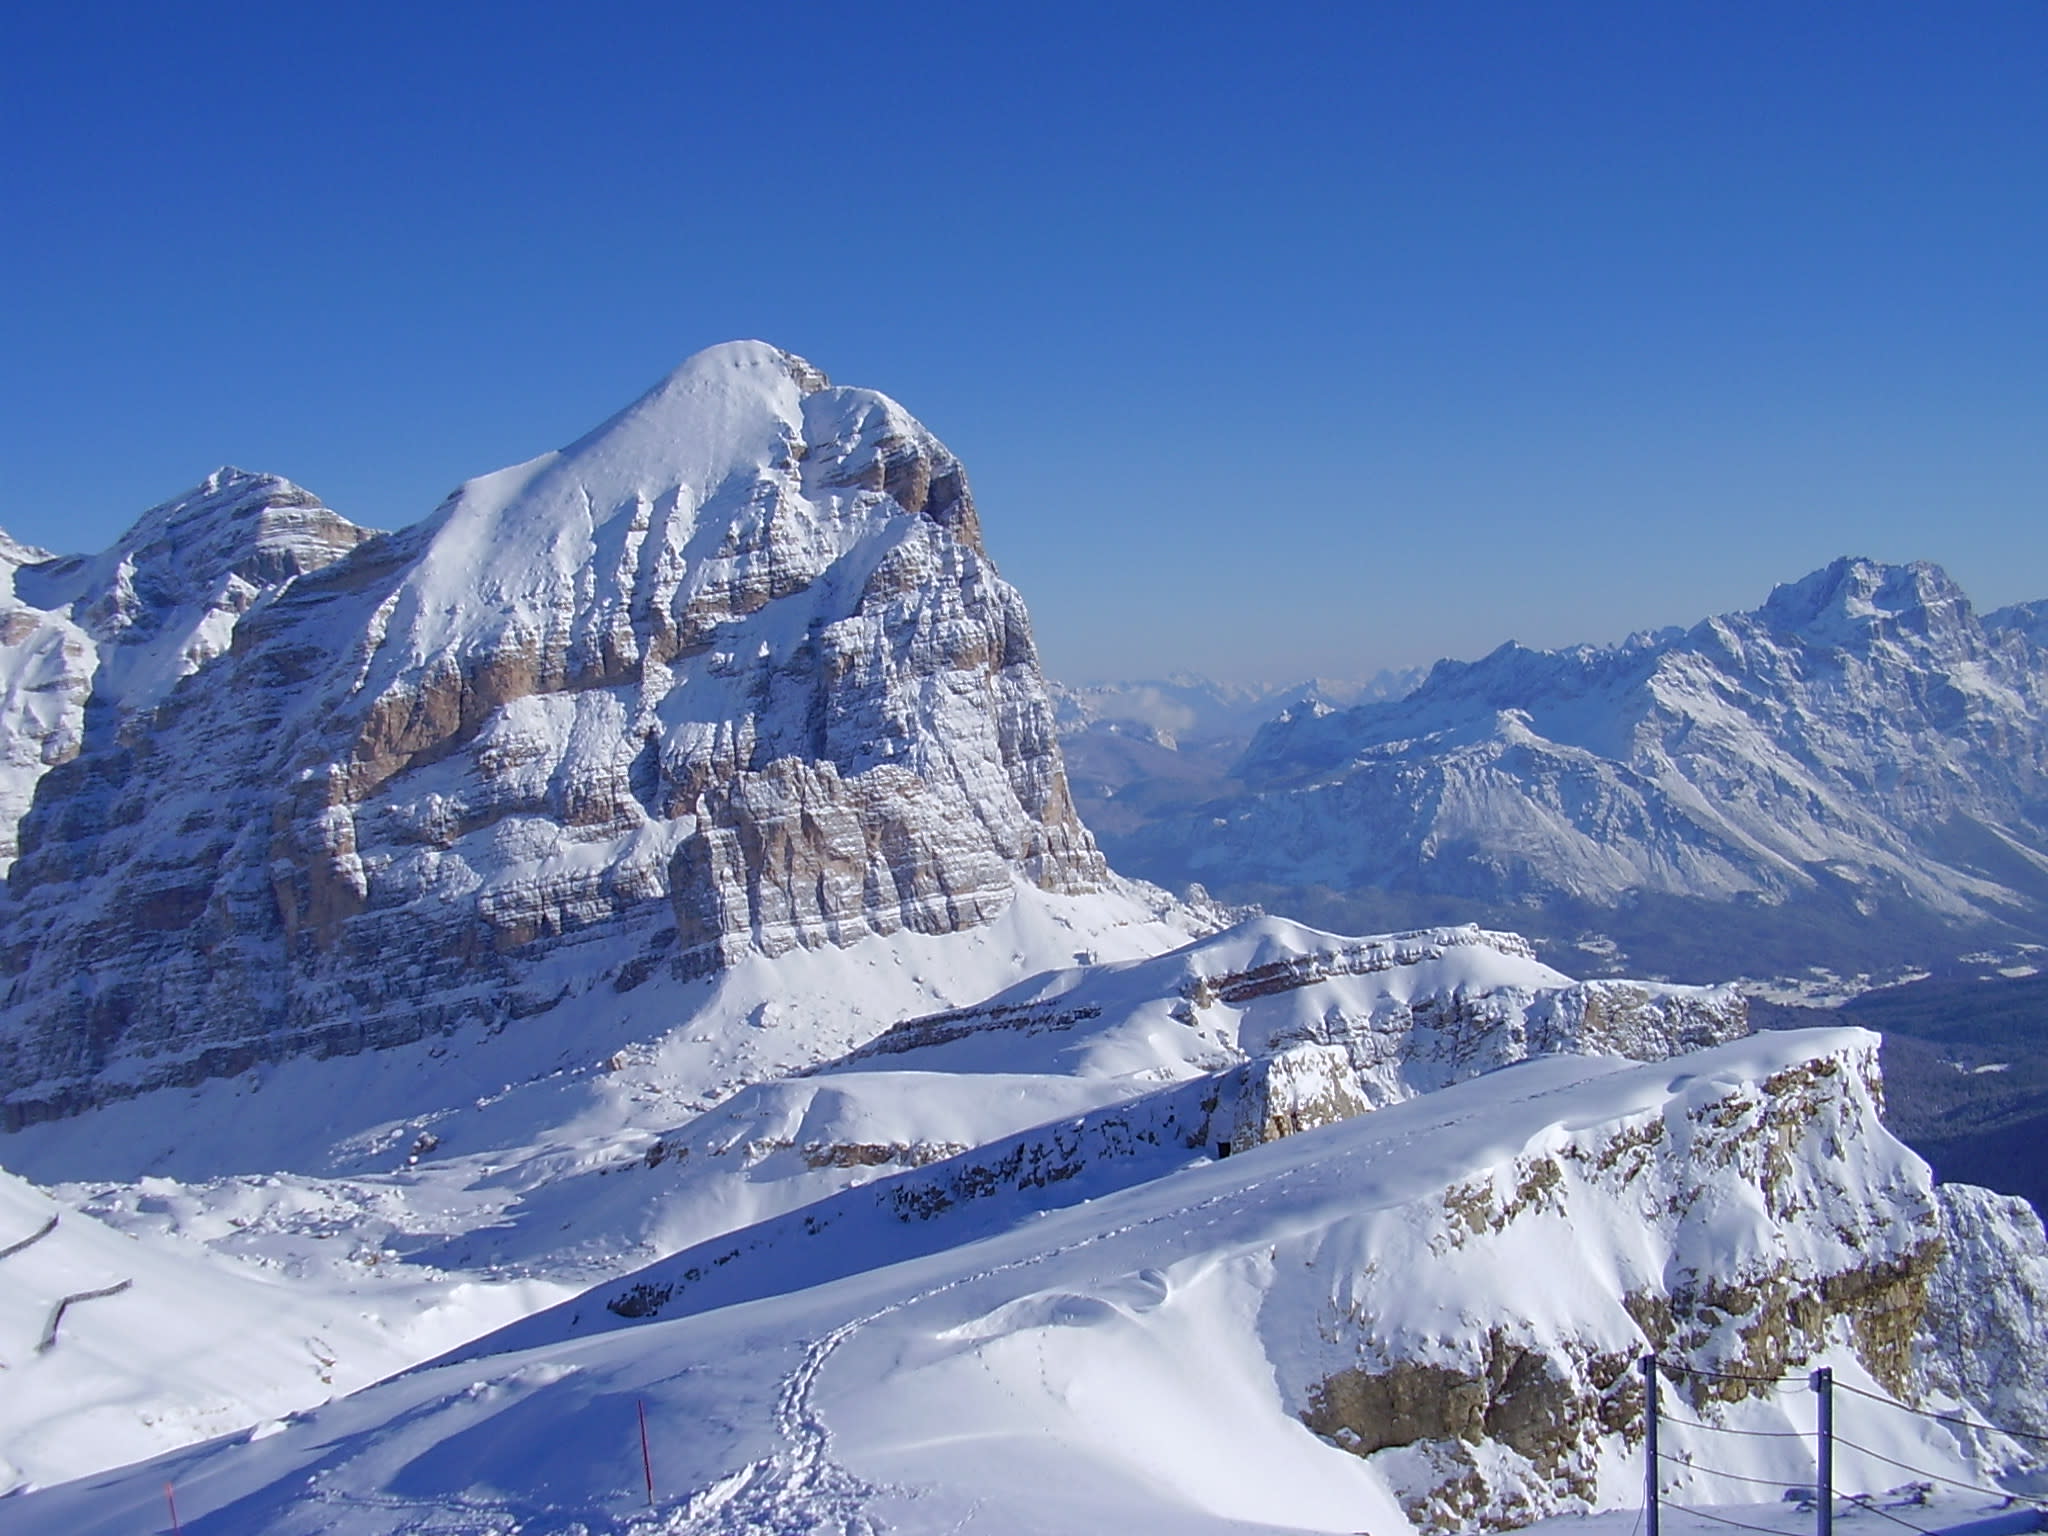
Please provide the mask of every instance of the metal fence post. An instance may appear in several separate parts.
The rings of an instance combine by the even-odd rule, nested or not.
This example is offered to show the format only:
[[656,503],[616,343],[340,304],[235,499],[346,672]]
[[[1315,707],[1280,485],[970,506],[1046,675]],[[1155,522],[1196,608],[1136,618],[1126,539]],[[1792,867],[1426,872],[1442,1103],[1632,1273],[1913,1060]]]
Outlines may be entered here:
[[1833,1488],[1833,1451],[1832,1370],[1823,1366],[1812,1373],[1811,1385],[1818,1398],[1817,1496],[1817,1536],[1832,1536]]
[[1659,1480],[1658,1409],[1659,1386],[1656,1355],[1643,1356],[1641,1362],[1645,1387],[1645,1512],[1646,1536],[1659,1536]]

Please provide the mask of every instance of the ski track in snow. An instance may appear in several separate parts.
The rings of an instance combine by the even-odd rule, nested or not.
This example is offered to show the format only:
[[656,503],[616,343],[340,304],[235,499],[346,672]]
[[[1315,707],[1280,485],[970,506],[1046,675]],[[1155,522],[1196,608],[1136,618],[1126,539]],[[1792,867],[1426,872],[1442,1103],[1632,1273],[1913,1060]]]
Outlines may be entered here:
[[818,1378],[831,1357],[862,1329],[947,1293],[1045,1263],[1162,1223],[1192,1226],[1192,1218],[1205,1209],[1249,1196],[1257,1183],[1049,1249],[945,1281],[846,1322],[806,1348],[802,1360],[780,1385],[774,1412],[774,1426],[788,1448],[688,1496],[684,1507],[666,1520],[629,1526],[630,1536],[808,1536],[827,1531],[843,1536],[884,1536],[885,1528],[866,1512],[866,1503],[880,1493],[914,1494],[911,1488],[885,1488],[865,1481],[830,1457],[831,1431],[812,1399]]

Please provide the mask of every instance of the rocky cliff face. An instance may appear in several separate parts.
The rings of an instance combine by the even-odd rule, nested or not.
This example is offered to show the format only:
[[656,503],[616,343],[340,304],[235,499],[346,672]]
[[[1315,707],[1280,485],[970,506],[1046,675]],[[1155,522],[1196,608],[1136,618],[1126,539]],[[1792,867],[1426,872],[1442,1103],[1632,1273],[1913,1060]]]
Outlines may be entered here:
[[2035,1438],[2029,1444],[2037,1459],[2048,1444],[2048,1403],[2039,1389],[2037,1362],[2048,1357],[2048,1244],[2039,1215],[2023,1200],[1966,1185],[1946,1183],[1939,1191],[1945,1261],[1933,1274],[1915,1361],[1927,1382],[1960,1400],[1979,1403],[1994,1422]]
[[[467,484],[426,521],[324,564],[307,554],[360,537],[316,506],[269,502],[252,525],[214,482],[137,529],[133,563],[74,562],[108,598],[92,611],[103,628],[166,636],[164,593],[140,577],[150,550],[199,550],[255,529],[254,555],[218,578],[206,619],[107,688],[137,723],[95,735],[47,774],[25,819],[0,939],[10,979],[0,1053],[12,1121],[57,1114],[112,1093],[219,1073],[282,1054],[358,1050],[546,1009],[559,995],[527,963],[569,941],[626,989],[657,973],[701,975],[748,953],[830,945],[904,928],[932,934],[978,924],[1006,906],[1019,879],[1053,890],[1091,889],[1108,873],[1073,812],[1023,604],[989,564],[961,465],[923,427],[881,394],[837,387],[790,354],[751,342],[701,353],[626,411],[571,447]],[[294,513],[290,539],[265,538]]]
[[[1413,1205],[1405,1222],[1379,1222],[1373,1262],[1330,1287],[1329,1354],[1357,1360],[1300,1386],[1305,1424],[1387,1475],[1416,1525],[1514,1525],[1599,1499],[1605,1460],[1642,1444],[1645,1394],[1636,1361],[1653,1351],[1666,1370],[1667,1407],[1700,1422],[1750,1427],[1779,1411],[1774,1383],[1821,1358],[1843,1354],[1886,1393],[1915,1400],[1932,1385],[1915,1369],[1915,1342],[1927,1336],[1927,1290],[1945,1255],[1935,1192],[1878,1127],[1875,1039],[1707,1092],[1680,1093],[1661,1109],[1559,1134]],[[1487,1275],[1532,1277],[1525,1313],[1433,1339],[1415,1325],[1433,1309],[1395,1302],[1373,1271],[1426,1273],[1452,1297]],[[1566,1321],[1556,1293],[1536,1280],[1545,1230],[1617,1261],[1604,1304]],[[1673,1471],[1681,1500],[1713,1484],[1699,1473]],[[1641,1233],[1608,1246],[1603,1229],[1616,1220],[1642,1222]]]
[[95,742],[143,720],[180,680],[227,650],[239,620],[299,576],[322,567],[373,536],[322,505],[315,496],[279,478],[223,467],[182,497],[149,510],[112,548],[97,557],[60,557],[0,537],[0,734],[0,874],[14,861],[17,829],[46,770],[78,756],[93,729]]

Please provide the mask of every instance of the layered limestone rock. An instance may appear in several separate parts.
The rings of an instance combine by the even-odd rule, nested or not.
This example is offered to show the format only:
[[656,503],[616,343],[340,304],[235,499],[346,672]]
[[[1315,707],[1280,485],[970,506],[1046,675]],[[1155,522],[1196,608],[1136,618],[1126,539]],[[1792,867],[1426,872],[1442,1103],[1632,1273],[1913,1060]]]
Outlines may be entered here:
[[[780,1081],[754,1084],[662,1137],[650,1155],[615,1167],[622,1179],[575,1205],[622,1198],[638,1211],[660,1210],[671,1239],[697,1241],[736,1222],[720,1184],[744,1169],[752,1217],[799,1208],[849,1184],[890,1177],[887,1208],[904,1223],[971,1220],[1016,1199],[1056,1203],[1329,1127],[1533,1057],[1571,1055],[1659,1061],[1744,1034],[1742,999],[1723,989],[1575,983],[1539,964],[1517,936],[1461,927],[1347,941],[1274,918],[1257,918],[1156,959],[1044,975],[982,1005],[904,1021],[834,1062]],[[1454,1048],[1416,1018],[1455,1019]]]
[[1239,969],[1198,968],[1182,986],[1177,1016],[1194,1027],[1220,1010],[1246,1010],[1235,1036],[1251,1058],[1230,1098],[1242,1106],[1232,1144],[1240,1147],[1402,1100],[1535,1055],[1571,1053],[1657,1060],[1737,1039],[1749,1031],[1747,1003],[1733,988],[1574,980],[1542,966],[1523,937],[1468,926],[1333,943]]
[[[1636,1360],[1653,1351],[1665,1365],[1666,1411],[1754,1434],[1775,1423],[1778,1386],[1819,1362],[1852,1358],[1874,1385],[1911,1403],[1953,1401],[1925,1357],[1939,1325],[1929,1292],[1946,1253],[1942,1218],[1925,1169],[1881,1130],[1875,1037],[1848,1044],[1835,1036],[1835,1049],[1750,1081],[1726,1083],[1582,1129],[1561,1126],[1548,1138],[1374,1225],[1370,1262],[1330,1283],[1317,1354],[1351,1361],[1299,1383],[1301,1420],[1333,1444],[1366,1458],[1394,1486],[1419,1527],[1509,1526],[1600,1501],[1602,1466],[1640,1453],[1645,1395]],[[1478,1328],[1420,1329],[1415,1305],[1388,1287],[1391,1277],[1428,1272],[1450,1315],[1467,1288],[1522,1275],[1521,1299]],[[1621,1283],[1611,1301],[1564,1303],[1556,1262],[1540,1256],[1579,1249],[1602,1255],[1600,1288]]]
[[0,536],[0,874],[16,856],[16,832],[47,769],[68,762],[87,746],[88,727],[101,734],[137,729],[180,680],[226,650],[239,620],[301,575],[330,563],[374,535],[334,513],[304,489],[277,477],[222,467],[185,495],[151,509],[108,551],[94,558],[56,556]]
[[749,954],[835,944],[900,929],[939,933],[981,923],[1006,905],[1018,881],[1078,892],[1109,878],[1071,804],[1024,606],[989,563],[962,467],[918,422],[879,393],[832,387],[809,364],[756,342],[701,353],[626,411],[570,448],[466,484],[428,520],[295,579],[239,616],[230,648],[164,695],[145,729],[112,732],[51,773],[26,821],[0,942],[11,979],[0,1053],[14,1123],[150,1084],[188,1080],[296,1051],[351,1051],[543,1010],[561,993],[528,962],[565,943],[624,988],[660,971],[699,976]]

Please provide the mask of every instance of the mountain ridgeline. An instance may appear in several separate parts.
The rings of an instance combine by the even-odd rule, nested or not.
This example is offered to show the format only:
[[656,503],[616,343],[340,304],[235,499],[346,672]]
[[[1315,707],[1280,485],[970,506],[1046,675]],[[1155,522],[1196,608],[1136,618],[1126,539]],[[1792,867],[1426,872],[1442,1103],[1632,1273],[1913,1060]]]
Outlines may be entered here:
[[702,352],[628,409],[569,448],[467,483],[419,525],[372,538],[285,481],[228,471],[160,509],[97,561],[59,561],[10,545],[12,592],[4,623],[10,819],[20,816],[0,943],[9,979],[0,1042],[7,1120],[16,1125],[150,1086],[236,1072],[261,1059],[359,1050],[547,1010],[562,994],[531,962],[565,943],[580,943],[578,968],[628,990],[653,974],[704,976],[738,959],[905,929],[936,934],[981,924],[1008,905],[1019,881],[1062,892],[1100,888],[1110,876],[1069,800],[1050,706],[1022,602],[989,562],[962,467],[926,429],[880,393],[835,387],[801,359],[755,342]]
[[1259,900],[1325,925],[1359,932],[1398,911],[1404,921],[1482,918],[1522,928],[1577,965],[1599,960],[1698,979],[1831,967],[1894,969],[1985,943],[2048,940],[2048,608],[2032,603],[1981,615],[1939,567],[1844,559],[1773,592],[1761,607],[1609,646],[1538,652],[1510,643],[1475,663],[1443,661],[1405,698],[1334,710],[1318,705],[1290,711],[1261,729],[1233,768],[1231,792],[1104,836],[1118,867],[1168,884],[1199,880],[1225,899]]

